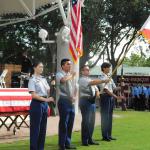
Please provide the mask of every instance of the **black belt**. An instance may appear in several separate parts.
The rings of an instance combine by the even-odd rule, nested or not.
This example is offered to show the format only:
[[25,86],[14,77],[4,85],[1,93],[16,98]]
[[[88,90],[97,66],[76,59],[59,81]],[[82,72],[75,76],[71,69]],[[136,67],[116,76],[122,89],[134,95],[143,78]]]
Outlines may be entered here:
[[103,93],[99,95],[105,95],[110,96],[110,95],[106,93]]
[[[38,100],[36,99],[31,99],[34,101],[41,103],[45,103],[45,101]],[[47,96],[41,96],[39,97],[47,98]]]
[[45,103],[45,101],[41,101],[36,99],[32,99],[32,101],[40,103]]
[[99,95],[102,96],[107,96],[111,97],[112,96],[107,93],[103,93]]
[[60,98],[69,99],[71,99],[67,96],[60,95]]
[[84,96],[80,97],[80,99],[92,99],[96,97],[97,96]]
[[72,99],[67,96],[60,95],[59,99],[61,100],[62,99],[68,103],[72,105],[74,105],[71,100]]
[[96,96],[81,96],[83,97],[79,97],[81,98],[79,99],[86,100],[92,104],[96,103],[95,102],[95,100]]

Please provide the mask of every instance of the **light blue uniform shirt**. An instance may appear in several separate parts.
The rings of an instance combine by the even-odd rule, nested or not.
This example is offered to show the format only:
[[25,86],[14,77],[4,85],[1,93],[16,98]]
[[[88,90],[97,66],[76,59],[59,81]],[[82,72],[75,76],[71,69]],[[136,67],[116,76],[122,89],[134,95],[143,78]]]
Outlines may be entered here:
[[71,74],[69,72],[67,73],[63,71],[61,71],[56,74],[56,79],[57,85],[59,88],[59,95],[68,97],[68,98],[76,96],[75,95],[75,90],[77,90],[77,83],[75,78],[71,80],[66,81],[65,83],[61,83],[61,79],[65,77],[65,76],[69,76]]
[[150,98],[150,87],[148,87],[148,94]]
[[148,98],[148,89],[147,88],[143,86],[142,89],[142,93],[146,96],[144,97]]
[[[101,91],[102,89],[101,93],[103,93],[103,90],[106,89],[112,93],[113,93],[113,91],[116,87],[115,83],[114,82],[112,78],[108,83],[105,83],[99,84],[100,88]],[[109,76],[103,73],[102,74],[99,78],[102,80],[106,80],[109,79]]]
[[132,88],[132,96],[135,96],[139,97],[139,91],[138,86],[137,88],[136,86]]
[[29,79],[28,88],[30,92],[34,92],[40,96],[50,96],[48,95],[50,88],[49,84],[48,84],[46,79],[42,76],[38,76],[32,75],[33,76]]
[[140,86],[137,87],[138,89],[139,94],[142,94],[142,87]]
[[79,91],[80,97],[93,96],[94,96],[96,95],[96,91],[98,91],[98,89],[95,85],[93,86],[89,85],[90,81],[92,81],[92,79],[87,76],[82,76],[81,78],[80,76],[79,83]]
[[133,97],[134,95],[134,87],[131,87],[131,93]]

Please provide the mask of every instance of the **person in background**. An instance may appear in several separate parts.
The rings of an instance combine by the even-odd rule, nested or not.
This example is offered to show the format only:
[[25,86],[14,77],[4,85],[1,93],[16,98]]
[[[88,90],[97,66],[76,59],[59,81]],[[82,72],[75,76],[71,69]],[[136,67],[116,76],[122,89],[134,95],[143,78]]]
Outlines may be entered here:
[[138,84],[137,86],[139,95],[138,108],[138,110],[142,111],[144,107],[143,108],[144,103],[142,91],[142,85]]
[[147,87],[148,95],[148,109],[150,112],[150,86]]
[[135,110],[139,110],[140,108],[140,103],[139,105],[140,101],[139,90],[136,84],[134,86],[133,84],[132,91],[132,95],[134,102],[134,108]]
[[[117,90],[116,86],[112,78],[108,83],[106,83],[100,84],[100,90],[101,88],[100,94],[101,92],[100,99],[100,104],[101,118],[101,122],[102,138],[103,141],[107,141],[108,142],[112,140],[116,140],[116,138],[112,137],[112,122],[113,112],[114,102],[114,98],[117,99],[124,99],[124,97],[122,96],[118,96],[113,93],[114,90]],[[106,80],[111,78],[109,76],[110,70],[111,65],[109,63],[105,62],[101,65],[101,68],[102,74],[100,78],[102,80]]]
[[[54,99],[55,102],[56,102],[56,81],[55,74],[53,73],[51,74],[50,87],[51,87],[50,90],[50,94]],[[50,108],[51,112],[50,110],[51,114],[50,112],[51,116],[56,116],[56,103],[53,103],[54,102],[50,103],[49,104]]]
[[[121,79],[120,85],[121,89],[120,91],[121,93],[119,94],[125,97],[125,92],[124,94],[125,88],[125,84],[123,76]],[[127,110],[126,103],[126,99],[122,99],[121,101],[121,105],[122,111],[126,111]]]
[[106,83],[109,82],[109,78],[108,80],[102,80],[104,81],[97,79],[91,79],[89,76],[90,70],[88,66],[86,65],[84,65],[81,69],[81,73],[82,75],[79,80],[79,92],[80,98],[79,105],[81,112],[82,118],[81,129],[81,133],[82,145],[85,146],[94,145],[98,145],[100,144],[94,141],[93,141],[92,137],[94,129],[95,123],[95,115],[96,107],[95,100],[99,95],[99,89],[95,86],[102,83]]
[[56,74],[56,81],[59,88],[59,98],[58,102],[59,118],[59,143],[58,141],[59,146],[59,150],[72,149],[76,149],[76,147],[72,145],[71,144],[71,138],[74,121],[75,115],[75,109],[74,105],[77,93],[77,86],[76,77],[75,79],[76,74],[75,72],[71,72],[71,68],[72,64],[70,60],[70,59],[65,58],[61,60],[61,68],[62,70]]
[[134,100],[132,94],[133,86],[132,88],[133,84],[130,84],[129,87],[129,104],[128,108],[134,109]]
[[30,80],[28,80],[30,76],[31,72],[33,68],[32,67],[32,63],[30,59],[27,54],[28,54],[28,51],[26,50],[22,52],[21,61],[21,76],[23,79],[22,78],[23,82],[23,86],[20,87],[28,88],[28,81]]
[[148,97],[148,92],[147,88],[143,85],[141,87],[142,91],[141,96],[142,101],[141,99],[142,102],[141,105],[142,105],[141,108],[142,111],[145,111],[146,107],[146,105]]
[[48,108],[48,102],[54,102],[54,98],[50,97],[49,98],[50,88],[45,78],[42,76],[41,75],[43,71],[43,63],[38,61],[33,64],[34,73],[30,79],[29,78],[28,89],[32,96],[32,100],[30,106],[30,150],[44,150],[45,137],[46,133],[47,122]]

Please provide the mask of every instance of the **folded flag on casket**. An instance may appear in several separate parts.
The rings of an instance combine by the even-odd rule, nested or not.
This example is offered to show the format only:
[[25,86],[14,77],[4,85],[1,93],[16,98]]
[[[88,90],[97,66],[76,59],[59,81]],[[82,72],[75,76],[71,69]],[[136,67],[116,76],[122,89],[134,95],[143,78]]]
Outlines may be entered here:
[[150,45],[150,15],[142,27],[139,32],[146,40],[146,42],[147,40]]

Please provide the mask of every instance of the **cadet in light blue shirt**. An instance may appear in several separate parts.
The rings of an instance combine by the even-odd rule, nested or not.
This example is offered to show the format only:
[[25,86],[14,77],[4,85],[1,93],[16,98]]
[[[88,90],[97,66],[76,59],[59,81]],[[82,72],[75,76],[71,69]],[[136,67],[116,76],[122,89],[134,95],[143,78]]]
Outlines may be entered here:
[[143,112],[146,108],[146,105],[148,94],[147,88],[143,85],[142,87],[141,85],[141,89],[142,91],[140,95],[141,99],[140,97],[141,105],[141,109]]
[[148,90],[144,85],[142,88],[142,94],[144,94],[146,99],[147,98],[148,98],[149,93],[148,95]]
[[150,85],[148,88],[147,86],[148,96],[148,108],[150,112]]
[[58,142],[59,146],[59,150],[71,149],[75,149],[76,147],[72,145],[71,144],[71,138],[74,121],[75,115],[75,110],[74,106],[75,98],[77,93],[75,75],[76,77],[76,73],[71,73],[71,68],[72,64],[70,60],[66,58],[61,60],[61,68],[62,70],[56,74],[56,78],[57,84],[59,88],[59,98],[58,102],[59,118],[60,118],[59,123],[59,133],[58,138],[59,136]]
[[150,85],[148,88],[148,93],[150,99]]
[[29,79],[28,88],[32,96],[32,100],[30,106],[30,150],[44,150],[45,139],[47,122],[48,104],[47,102],[54,102],[54,98],[50,97],[49,98],[50,88],[45,78],[41,76],[41,75],[43,71],[43,63],[41,62],[36,62],[33,64],[34,72],[33,76]]
[[133,97],[137,96],[139,99],[139,90],[137,86],[134,86],[132,89],[132,95]]
[[132,95],[134,103],[134,109],[136,110],[140,110],[140,104],[141,106],[140,101],[139,89],[138,86],[134,85],[132,88]]
[[[116,87],[112,79],[106,84],[102,84],[101,89],[101,93],[102,93],[100,97],[100,102],[101,110],[100,108],[101,114],[101,127],[103,140],[109,142],[107,141],[115,140],[116,140],[116,139],[112,137],[112,121],[113,115],[114,99],[112,98],[120,99],[124,99],[124,97],[115,95],[113,92],[113,91]],[[103,73],[101,77],[101,80],[104,80],[109,79],[110,67],[112,66],[108,63],[104,62],[101,66],[101,69]]]
[[137,86],[139,94],[139,95],[142,94],[142,86],[140,85]]

